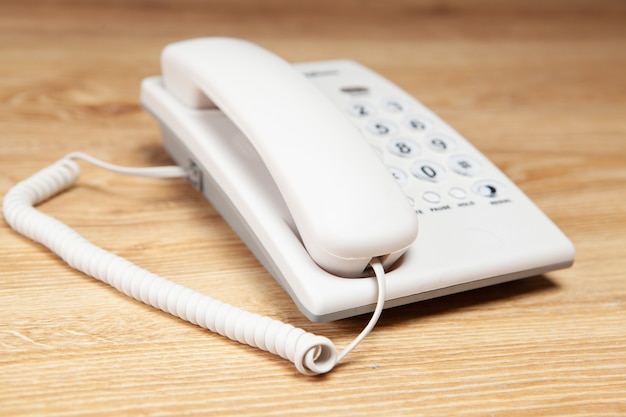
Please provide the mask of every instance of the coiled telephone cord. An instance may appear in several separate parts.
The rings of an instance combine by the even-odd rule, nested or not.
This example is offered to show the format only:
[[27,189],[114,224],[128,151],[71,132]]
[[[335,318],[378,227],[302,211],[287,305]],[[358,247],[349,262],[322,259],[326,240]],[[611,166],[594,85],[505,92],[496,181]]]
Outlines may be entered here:
[[299,372],[306,375],[315,375],[327,373],[370,333],[382,313],[385,297],[385,274],[379,259],[372,259],[371,266],[375,273],[378,285],[378,296],[376,308],[367,326],[348,346],[338,353],[336,347],[328,338],[316,335],[277,320],[251,313],[167,280],[91,243],[64,223],[34,208],[38,204],[69,188],[79,177],[80,169],[74,159],[81,159],[114,172],[130,175],[157,178],[179,178],[188,176],[188,172],[180,167],[127,168],[106,163],[82,153],[71,153],[64,158],[17,184],[8,192],[3,201],[3,214],[8,224],[19,233],[47,247],[74,268],[111,286],[130,297],[194,324],[231,339],[273,353],[294,363]]

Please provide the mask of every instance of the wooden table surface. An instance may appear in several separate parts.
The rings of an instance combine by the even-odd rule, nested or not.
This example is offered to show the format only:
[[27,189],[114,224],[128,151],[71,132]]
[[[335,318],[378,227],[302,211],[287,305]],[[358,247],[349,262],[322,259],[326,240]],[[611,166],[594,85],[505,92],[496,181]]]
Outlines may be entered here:
[[[0,189],[2,196],[13,184],[72,151],[80,150],[122,165],[145,166],[171,163],[162,147],[156,123],[137,105],[140,80],[160,73],[158,57],[163,46],[173,41],[201,36],[225,35],[249,39],[294,62],[344,57],[360,61],[398,83],[451,123],[509,175],[575,243],[578,252],[573,268],[385,311],[373,334],[332,373],[319,378],[300,376],[290,362],[230,341],[131,300],[103,284],[74,271],[49,252],[0,223],[0,415],[12,415],[412,415],[626,415],[626,3],[617,1],[453,1],[226,1],[3,1],[0,7]],[[303,327],[345,346],[367,322],[367,316],[320,324],[310,323],[207,202],[182,180],[160,181],[128,178],[85,166],[77,186],[42,206],[44,211],[66,222],[93,241],[158,274],[235,305]]]

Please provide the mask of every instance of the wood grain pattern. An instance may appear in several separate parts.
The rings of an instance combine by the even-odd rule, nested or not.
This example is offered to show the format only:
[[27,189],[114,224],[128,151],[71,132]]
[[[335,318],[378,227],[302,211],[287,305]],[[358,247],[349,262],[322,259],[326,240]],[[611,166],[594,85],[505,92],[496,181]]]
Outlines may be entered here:
[[[0,415],[324,415],[626,415],[626,396],[626,38],[626,5],[617,1],[442,1],[315,1],[122,1],[94,2],[42,1],[3,2],[0,6],[0,195],[16,182],[71,151],[80,150],[117,163],[137,166],[169,164],[154,123],[137,105],[140,79],[159,73],[158,55],[166,43],[195,36],[226,35],[250,39],[293,61],[348,57],[374,68],[423,101],[464,134],[511,177],[571,237],[577,248],[576,265],[571,269],[386,311],[377,329],[334,373],[320,378],[302,378],[288,362],[213,335],[130,300],[105,285],[73,271],[53,255],[0,224]],[[235,305],[307,328],[344,346],[362,329],[366,316],[325,324],[310,324],[213,209],[183,181],[149,181],[122,177],[86,167],[77,187],[42,206],[44,210],[73,226],[88,238],[150,270]]]

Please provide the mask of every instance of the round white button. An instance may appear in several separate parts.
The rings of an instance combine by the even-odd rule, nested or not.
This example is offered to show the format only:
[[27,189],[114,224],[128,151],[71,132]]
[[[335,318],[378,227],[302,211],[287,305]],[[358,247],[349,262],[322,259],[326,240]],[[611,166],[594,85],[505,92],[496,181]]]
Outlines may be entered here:
[[412,164],[410,169],[412,174],[416,177],[420,179],[432,182],[437,182],[443,179],[446,175],[445,170],[442,166],[435,162],[431,161],[417,161]]
[[445,152],[455,149],[456,145],[455,141],[451,138],[446,136],[440,135],[430,135],[426,140],[429,147],[434,150],[440,152]]
[[410,129],[416,131],[424,131],[428,129],[431,125],[429,121],[425,118],[421,116],[415,115],[408,117],[405,121],[406,126]]
[[474,176],[479,174],[482,170],[482,165],[478,161],[473,158],[468,156],[461,155],[459,156],[454,156],[449,159],[448,163],[451,169],[458,174],[466,176]]
[[422,196],[424,200],[430,203],[439,203],[441,200],[440,195],[434,192],[428,191],[429,192],[425,192]]
[[458,187],[454,187],[449,190],[449,195],[457,199],[462,199],[466,198],[467,194],[464,190]]
[[372,133],[380,136],[384,136],[392,134],[396,132],[396,128],[392,123],[384,121],[376,120],[371,122],[367,125],[367,129]]
[[368,103],[360,102],[353,102],[348,104],[347,109],[349,113],[353,116],[358,117],[366,117],[371,116],[375,114],[375,108]]
[[419,153],[419,145],[415,142],[409,139],[397,138],[389,141],[387,146],[390,152],[398,156],[409,158],[416,157]]

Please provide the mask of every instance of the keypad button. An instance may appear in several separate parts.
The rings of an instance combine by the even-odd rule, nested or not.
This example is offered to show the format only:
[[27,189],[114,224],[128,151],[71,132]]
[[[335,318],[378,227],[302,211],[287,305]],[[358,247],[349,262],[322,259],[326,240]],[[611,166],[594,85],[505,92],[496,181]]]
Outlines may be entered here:
[[425,201],[435,204],[440,202],[442,200],[441,199],[440,195],[436,193],[431,191],[426,191],[422,196]]
[[400,185],[405,185],[407,182],[407,175],[400,169],[396,167],[392,166],[387,166],[387,169]]
[[483,197],[494,198],[499,196],[505,192],[505,187],[501,184],[495,181],[485,180],[486,181],[481,181],[473,185],[472,190],[474,193]]
[[416,157],[419,153],[419,145],[415,142],[409,139],[400,138],[396,138],[389,141],[387,145],[388,150],[395,155],[407,158],[411,158]]
[[471,157],[463,155],[458,156],[454,156],[449,159],[448,163],[451,169],[458,174],[465,176],[474,176],[479,174],[482,170],[482,165],[478,161]]
[[414,131],[422,132],[428,130],[432,124],[425,118],[417,115],[413,115],[405,119],[405,123],[408,128]]
[[382,107],[386,110],[390,112],[397,113],[406,112],[410,105],[403,100],[400,99],[390,98],[382,101]]
[[412,174],[416,177],[420,179],[432,182],[436,182],[440,181],[444,179],[446,175],[445,169],[439,164],[435,162],[431,161],[417,161],[412,164],[410,169]]
[[452,187],[454,188],[450,188],[448,192],[451,197],[461,200],[466,198],[468,196],[467,195],[466,191],[461,188],[457,187]]
[[386,121],[376,120],[371,122],[367,125],[367,129],[372,133],[379,136],[387,136],[395,133],[397,129],[392,123]]
[[366,117],[373,116],[376,112],[375,108],[371,105],[367,103],[363,102],[352,102],[347,105],[347,110],[352,116],[359,117]]
[[426,138],[426,142],[430,148],[436,151],[441,152],[445,152],[453,150],[456,146],[456,142],[451,138],[446,136],[440,135],[432,135]]

